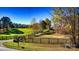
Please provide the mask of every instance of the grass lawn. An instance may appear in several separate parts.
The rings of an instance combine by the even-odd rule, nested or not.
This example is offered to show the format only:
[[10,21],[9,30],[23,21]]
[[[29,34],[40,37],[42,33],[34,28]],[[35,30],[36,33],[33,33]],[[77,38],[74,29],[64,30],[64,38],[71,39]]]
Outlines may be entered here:
[[21,31],[25,33],[23,34],[32,34],[33,31],[32,28],[19,28],[17,29]]
[[[22,31],[24,33],[23,34],[32,34],[33,31],[32,28],[15,28],[13,29],[12,29],[8,31],[9,33],[10,34],[3,33],[5,34],[0,34],[0,36],[3,35],[1,36],[5,35],[3,36],[8,35],[15,35],[19,33],[16,33],[18,31]],[[22,33],[20,33],[18,34],[22,34]]]
[[[18,37],[18,36],[24,36],[24,35],[32,34],[33,30],[31,28],[15,28],[15,29],[11,29],[10,31],[8,31],[9,32],[9,34],[0,34],[0,40],[5,40],[7,36],[7,39],[9,39],[17,36]],[[22,33],[21,34],[19,34],[20,32],[23,32],[23,34]],[[19,32],[18,32],[19,31]],[[18,34],[17,33],[18,33]],[[3,39],[2,39],[3,38]]]
[[[19,50],[26,51],[79,51],[79,49],[73,48],[65,48],[58,44],[45,44],[33,43],[24,43],[20,42],[20,45],[18,49],[18,44],[13,42],[5,42],[3,43],[5,46],[6,47]],[[20,47],[24,47],[24,49],[22,48]]]
[[[20,42],[20,45],[18,49],[18,44],[13,42],[7,42],[3,43],[6,47],[15,49],[27,51],[40,51],[44,50],[42,51],[51,50],[52,47],[55,47],[51,44],[45,44],[33,43],[24,43]],[[24,47],[24,49],[20,48],[23,47]]]

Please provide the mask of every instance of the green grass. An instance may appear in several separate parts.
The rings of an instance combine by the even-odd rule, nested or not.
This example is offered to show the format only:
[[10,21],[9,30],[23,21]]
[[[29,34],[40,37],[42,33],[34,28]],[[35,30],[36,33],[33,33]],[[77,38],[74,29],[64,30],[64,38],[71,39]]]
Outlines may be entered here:
[[[66,48],[62,47],[58,44],[44,44],[32,43],[24,43],[20,42],[20,46],[18,48],[18,44],[13,42],[4,42],[4,44],[3,42],[4,46],[10,48],[19,50],[24,51],[79,51],[79,49],[77,48]],[[24,49],[20,48],[23,47],[24,47]]]
[[6,32],[10,33],[8,34],[4,33],[6,34],[0,34],[0,40],[7,40],[15,37],[19,37],[27,35],[32,34],[33,30],[30,28],[14,28],[16,29],[12,29]]
[[15,38],[13,37],[18,37],[25,36],[25,34],[18,34],[20,35],[16,34],[12,34],[8,35],[0,35],[0,40],[7,40]]
[[[32,34],[33,31],[32,28],[15,28],[10,30],[9,30],[5,33],[4,34],[0,34],[1,35],[6,35],[19,34]],[[10,34],[7,34],[8,33]]]
[[18,30],[22,31],[23,32],[25,33],[23,34],[32,34],[33,31],[32,28],[19,28]]
[[25,33],[21,31],[15,28],[15,29],[8,30],[8,31],[4,33],[6,34],[23,34]]
[[[3,42],[4,46],[10,48],[19,50],[28,51],[49,51],[47,50],[51,51],[53,48],[54,47],[55,49],[54,45],[57,45],[58,47],[58,44],[45,44],[33,43],[24,43],[20,42],[20,46],[18,48],[18,44],[13,42],[4,42],[4,44]],[[23,47],[24,47],[24,49],[20,48]]]

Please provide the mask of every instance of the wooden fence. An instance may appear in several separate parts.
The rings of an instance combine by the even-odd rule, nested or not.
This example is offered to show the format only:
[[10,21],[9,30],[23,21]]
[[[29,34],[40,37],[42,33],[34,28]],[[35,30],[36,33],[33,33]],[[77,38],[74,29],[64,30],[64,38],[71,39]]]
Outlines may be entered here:
[[42,43],[53,44],[70,44],[71,40],[69,39],[63,39],[51,38],[43,38],[39,37],[41,38],[26,38],[26,42],[38,43]]
[[[23,41],[33,43],[39,43],[52,44],[70,44],[71,42],[71,40],[69,39],[65,39],[53,38],[48,38],[36,37],[29,35],[31,36],[22,36],[23,40]],[[4,37],[1,37],[0,39],[10,39],[10,37],[6,37],[8,36]],[[16,37],[11,37],[11,39],[13,39],[18,36],[14,36]]]

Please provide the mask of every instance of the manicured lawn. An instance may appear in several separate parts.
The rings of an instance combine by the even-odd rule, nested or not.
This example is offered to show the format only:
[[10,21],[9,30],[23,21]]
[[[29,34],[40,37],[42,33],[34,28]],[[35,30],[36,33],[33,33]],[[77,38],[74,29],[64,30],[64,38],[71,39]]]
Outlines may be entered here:
[[22,31],[23,32],[25,33],[23,34],[32,34],[33,31],[32,28],[19,28],[18,30]]
[[[11,29],[11,30],[7,32],[10,34],[0,34],[0,40],[4,40],[9,39],[11,38],[21,36],[19,37],[26,35],[32,34],[33,30],[30,28],[14,28],[16,29]],[[20,33],[21,31],[21,35]],[[22,33],[23,31],[23,35]]]
[[[4,46],[10,48],[24,51],[79,51],[79,49],[77,48],[65,48],[62,46],[58,44],[45,44],[33,43],[24,43],[20,42],[20,46],[18,48],[18,44],[13,42],[4,42],[4,44],[3,42]],[[25,48],[20,48],[23,47]]]
[[[15,49],[27,51],[43,51],[41,50],[45,51],[48,50],[52,50],[52,48],[56,45],[49,44],[45,44],[33,43],[24,43],[20,42],[20,45],[18,49],[18,44],[13,42],[6,42],[4,43],[3,43],[6,47]],[[24,49],[20,48],[23,47],[24,47]]]
[[0,40],[7,40],[11,39],[15,37],[18,37],[25,36],[25,34],[18,34],[20,35],[16,34],[12,34],[8,35],[0,35]]
[[[8,31],[6,31],[10,34],[3,33],[5,34],[0,34],[1,35],[5,35],[3,36],[7,35],[11,35],[20,34],[32,34],[33,31],[32,28],[15,28],[13,29],[12,29]],[[22,33],[17,33],[19,32],[24,32]]]

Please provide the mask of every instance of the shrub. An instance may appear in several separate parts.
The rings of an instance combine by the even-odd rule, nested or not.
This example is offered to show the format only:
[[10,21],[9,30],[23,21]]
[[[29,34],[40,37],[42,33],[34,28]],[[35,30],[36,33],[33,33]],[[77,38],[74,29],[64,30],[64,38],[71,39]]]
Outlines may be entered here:
[[45,34],[53,34],[55,32],[52,30],[45,29],[43,32]]

